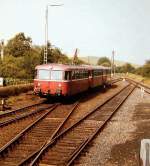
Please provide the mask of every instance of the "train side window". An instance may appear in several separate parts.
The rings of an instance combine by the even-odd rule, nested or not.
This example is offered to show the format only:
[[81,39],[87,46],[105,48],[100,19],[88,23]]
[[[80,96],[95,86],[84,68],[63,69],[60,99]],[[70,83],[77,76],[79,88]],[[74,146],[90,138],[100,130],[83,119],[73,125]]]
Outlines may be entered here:
[[82,77],[82,70],[79,70],[79,79],[83,78]]
[[75,73],[75,78],[78,79],[80,78],[80,71],[77,70],[75,71],[76,75]]
[[65,71],[65,80],[71,80],[71,71]]
[[98,76],[98,70],[94,70],[94,76]]
[[93,77],[93,71],[87,71],[88,77]]
[[84,70],[80,70],[80,79],[84,78]]
[[106,75],[106,70],[103,70],[103,74]]
[[72,71],[72,80],[76,79],[75,78],[75,71]]
[[88,78],[89,76],[89,74],[87,70],[85,70],[85,78]]
[[104,74],[103,73],[101,68],[100,71],[100,75]]

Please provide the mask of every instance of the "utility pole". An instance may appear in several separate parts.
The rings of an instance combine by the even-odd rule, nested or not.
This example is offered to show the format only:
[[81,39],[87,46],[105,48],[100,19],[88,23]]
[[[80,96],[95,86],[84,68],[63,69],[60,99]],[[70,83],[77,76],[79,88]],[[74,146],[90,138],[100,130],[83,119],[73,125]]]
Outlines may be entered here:
[[4,40],[2,38],[1,43],[1,59],[3,62],[4,54]]
[[115,50],[112,51],[111,66],[111,75],[114,76],[115,74],[115,69],[114,60],[115,54]]
[[45,43],[44,54],[44,58],[43,63],[46,64],[47,64],[47,60],[48,50],[48,8],[49,6],[52,7],[62,6],[64,4],[51,4],[53,5],[48,5],[46,6],[45,15]]
[[73,58],[72,64],[75,65],[76,65],[78,58],[78,48],[76,48]]
[[88,55],[88,63],[90,66],[90,57]]
[[47,64],[47,60],[48,46],[48,5],[46,6],[45,17],[45,42],[44,55],[44,64]]

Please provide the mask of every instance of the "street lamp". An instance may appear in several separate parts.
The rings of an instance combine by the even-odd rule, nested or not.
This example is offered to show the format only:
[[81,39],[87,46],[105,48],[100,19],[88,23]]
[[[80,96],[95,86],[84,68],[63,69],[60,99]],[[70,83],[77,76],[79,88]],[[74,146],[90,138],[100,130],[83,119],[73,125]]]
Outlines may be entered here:
[[51,7],[56,7],[63,6],[63,4],[51,4],[46,6],[45,15],[45,42],[44,55],[44,64],[47,64],[47,60],[48,48],[48,9],[49,5]]

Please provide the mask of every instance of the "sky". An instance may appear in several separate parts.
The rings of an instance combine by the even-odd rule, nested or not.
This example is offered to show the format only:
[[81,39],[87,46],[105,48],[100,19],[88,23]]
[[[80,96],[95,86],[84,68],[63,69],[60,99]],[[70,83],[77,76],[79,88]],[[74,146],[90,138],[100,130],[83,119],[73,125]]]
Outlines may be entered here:
[[69,55],[73,55],[76,48],[79,48],[79,56],[95,56],[99,57],[104,56],[111,57],[113,48],[116,52],[115,59],[142,65],[146,60],[150,59],[150,0],[58,0],[53,1],[51,0],[0,0],[0,40],[3,39],[7,41],[18,33],[20,32],[24,32],[26,36],[30,36],[32,38],[33,44],[43,45],[45,40],[44,34],[45,26],[45,9],[47,4],[63,4],[63,6],[57,7],[49,7],[48,10],[49,35],[48,36],[49,41],[54,45],[58,47],[65,53]]

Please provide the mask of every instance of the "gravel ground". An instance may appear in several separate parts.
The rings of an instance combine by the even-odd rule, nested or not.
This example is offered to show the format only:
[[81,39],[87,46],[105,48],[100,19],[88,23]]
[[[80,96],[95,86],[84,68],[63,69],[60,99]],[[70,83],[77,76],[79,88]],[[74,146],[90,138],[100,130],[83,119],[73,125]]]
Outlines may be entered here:
[[141,91],[139,89],[135,89],[133,94],[128,98],[124,104],[120,109],[115,115],[101,134],[98,135],[93,141],[84,151],[78,159],[75,164],[75,165],[96,166],[102,165],[103,166],[138,166],[139,164],[139,155],[140,143],[141,139],[146,138],[150,138],[150,134],[149,130],[150,124],[150,95],[146,93],[142,99],[141,95]]

